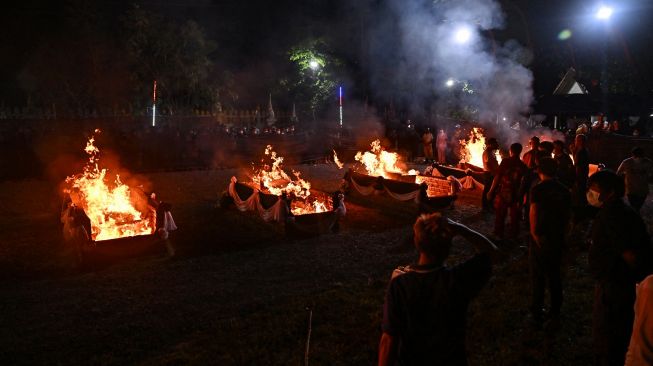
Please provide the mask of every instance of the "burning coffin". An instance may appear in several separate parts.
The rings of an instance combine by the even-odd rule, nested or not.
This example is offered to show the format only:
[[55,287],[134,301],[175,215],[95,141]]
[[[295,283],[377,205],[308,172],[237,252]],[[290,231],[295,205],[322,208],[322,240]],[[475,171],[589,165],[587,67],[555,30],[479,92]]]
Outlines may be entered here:
[[282,167],[283,159],[274,152],[269,144],[265,151],[265,157],[260,167],[254,167],[251,181],[246,183],[239,182],[236,177],[232,177],[226,196],[240,211],[256,211],[263,220],[284,223],[286,232],[290,234],[311,234],[324,232],[337,229],[339,218],[345,215],[344,195],[335,194],[332,198],[322,193],[312,190],[309,182],[301,178],[299,172],[292,170],[292,176],[286,173]]
[[99,159],[99,150],[94,144],[96,137],[92,136],[88,141],[85,150],[89,157],[82,173],[68,177],[65,182],[64,192],[65,196],[61,217],[64,237],[67,241],[76,243],[81,251],[101,242],[106,243],[136,237],[151,237],[159,229],[165,238],[168,231],[176,229],[168,204],[157,202],[154,194],[148,198],[141,189],[134,189],[123,183],[118,175],[110,182],[107,168],[100,168]]
[[429,206],[436,209],[450,206],[456,198],[454,187],[450,181],[434,177],[423,177],[415,170],[408,170],[397,153],[386,151],[381,145],[379,139],[371,143],[371,150],[357,153],[355,158],[363,167],[366,174],[356,172],[351,169],[346,173],[344,179],[348,185],[348,192],[361,196],[372,196],[377,200],[386,195],[395,200],[407,202],[413,201],[425,209]]

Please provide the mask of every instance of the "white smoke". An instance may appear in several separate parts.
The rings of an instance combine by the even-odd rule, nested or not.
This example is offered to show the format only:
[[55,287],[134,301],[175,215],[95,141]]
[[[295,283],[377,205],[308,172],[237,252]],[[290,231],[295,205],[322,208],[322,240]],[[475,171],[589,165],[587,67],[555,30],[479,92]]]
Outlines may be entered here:
[[506,128],[528,112],[533,99],[532,82],[532,72],[523,65],[530,61],[530,55],[515,40],[500,44],[494,37],[493,32],[504,25],[504,15],[498,2],[494,0],[388,0],[373,12],[377,26],[373,28],[371,36],[373,40],[370,51],[371,84],[382,97],[394,93],[410,103],[414,100],[433,101],[440,115],[453,106],[475,111],[475,119],[482,123],[503,121]]

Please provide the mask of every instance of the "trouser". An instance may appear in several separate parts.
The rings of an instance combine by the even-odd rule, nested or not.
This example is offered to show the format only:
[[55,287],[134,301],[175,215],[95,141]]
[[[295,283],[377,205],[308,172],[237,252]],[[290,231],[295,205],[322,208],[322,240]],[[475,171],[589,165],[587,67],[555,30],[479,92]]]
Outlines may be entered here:
[[631,206],[635,211],[639,212],[644,204],[646,199],[646,195],[628,194],[627,196],[629,202]]
[[626,354],[631,336],[634,317],[635,283],[620,283],[610,285],[596,284],[595,291],[593,313],[593,327],[592,331],[594,354],[594,365],[624,365]]
[[541,244],[544,248],[536,248],[537,243],[532,242],[529,249],[529,260],[531,276],[532,290],[531,312],[535,315],[540,315],[544,304],[544,296],[547,283],[550,295],[550,313],[555,316],[560,314],[560,310],[563,300],[563,296],[561,274],[561,248],[563,248],[563,239],[553,239],[543,238]]
[[424,150],[425,158],[428,159],[433,159],[433,149],[432,144],[428,143],[430,144],[424,144]]
[[443,164],[446,163],[446,147],[438,147],[437,151],[438,157],[438,162]]
[[505,220],[507,215],[510,214],[510,225],[508,234],[509,238],[515,239],[518,237],[519,231],[520,206],[519,201],[509,202],[499,196],[497,196],[494,203],[495,211],[495,223],[494,234],[500,238],[504,238]]
[[487,199],[487,194],[489,191],[491,187],[494,177],[490,172],[484,172],[483,181],[484,187],[482,195],[482,206],[483,210],[489,210],[492,206],[492,200]]

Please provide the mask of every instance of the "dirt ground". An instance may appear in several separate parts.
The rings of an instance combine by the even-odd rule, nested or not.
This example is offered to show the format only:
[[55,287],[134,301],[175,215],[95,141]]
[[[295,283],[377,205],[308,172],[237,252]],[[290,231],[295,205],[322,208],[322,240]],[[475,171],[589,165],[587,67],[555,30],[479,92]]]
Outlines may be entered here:
[[[230,177],[241,173],[233,170],[156,173],[148,176],[161,199],[171,202],[179,231],[172,233],[168,244],[159,242],[140,251],[131,249],[128,242],[107,249],[86,269],[75,268],[74,253],[61,241],[57,187],[45,181],[17,181],[0,183],[0,312],[0,358],[3,364],[157,364],[283,365],[304,363],[308,316],[312,312],[312,329],[309,358],[311,364],[338,365],[362,365],[375,363],[383,296],[392,268],[409,263],[417,257],[408,243],[414,216],[397,206],[370,207],[366,201],[347,202],[348,214],[339,232],[308,239],[286,239],[278,225],[262,223],[257,216],[217,207],[218,195],[225,190]],[[526,314],[530,294],[525,245],[505,247],[506,259],[496,267],[492,280],[470,307],[468,323],[468,346],[470,365],[590,365],[590,322],[593,284],[587,273],[587,258],[583,235],[587,224],[576,229],[565,264],[565,295],[561,329],[555,334],[531,328]],[[492,216],[479,213],[478,195],[464,193],[446,214],[483,232],[490,232]],[[318,190],[333,191],[338,187],[343,172],[331,165],[304,165],[296,167]],[[458,240],[451,259],[456,262],[470,256],[470,246]],[[653,203],[648,202],[643,211],[650,229]]]

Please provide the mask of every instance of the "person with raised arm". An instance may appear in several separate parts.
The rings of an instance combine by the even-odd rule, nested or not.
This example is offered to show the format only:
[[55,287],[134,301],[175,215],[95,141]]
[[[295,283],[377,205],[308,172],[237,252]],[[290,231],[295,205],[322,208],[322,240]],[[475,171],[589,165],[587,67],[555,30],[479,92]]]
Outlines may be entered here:
[[[393,272],[386,295],[383,314],[382,331],[379,348],[379,366],[400,364],[405,365],[420,365],[424,364],[445,365],[466,365],[465,334],[467,311],[468,305],[478,294],[488,281],[492,272],[492,259],[497,259],[498,249],[488,238],[464,225],[448,219],[438,212],[426,215],[421,215],[414,224],[414,243],[419,253],[417,264],[397,268]],[[476,250],[476,254],[463,263],[453,266],[445,266],[452,244],[452,239],[457,236],[461,236],[473,245]]]

